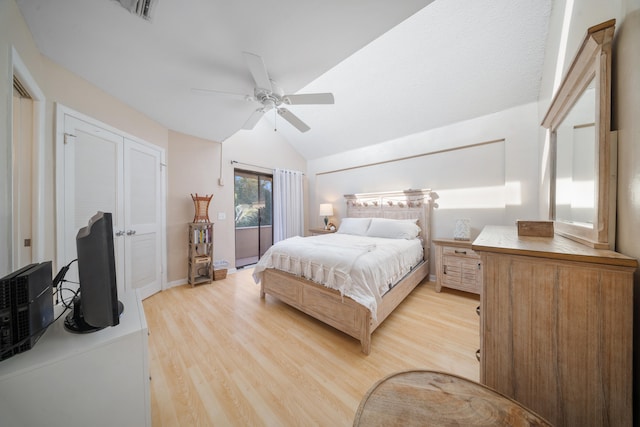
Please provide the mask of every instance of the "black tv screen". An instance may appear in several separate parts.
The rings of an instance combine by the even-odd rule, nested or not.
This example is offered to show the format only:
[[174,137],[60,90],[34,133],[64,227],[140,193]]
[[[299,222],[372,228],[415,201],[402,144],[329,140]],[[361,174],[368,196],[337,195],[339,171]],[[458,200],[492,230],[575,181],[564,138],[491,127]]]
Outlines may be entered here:
[[65,319],[65,327],[72,332],[83,333],[93,332],[111,326],[119,325],[119,318],[124,306],[118,301],[116,275],[116,270],[113,235],[112,213],[98,212],[89,221],[87,226],[80,229],[77,234],[76,239],[79,285],[79,292],[73,301],[73,310]]

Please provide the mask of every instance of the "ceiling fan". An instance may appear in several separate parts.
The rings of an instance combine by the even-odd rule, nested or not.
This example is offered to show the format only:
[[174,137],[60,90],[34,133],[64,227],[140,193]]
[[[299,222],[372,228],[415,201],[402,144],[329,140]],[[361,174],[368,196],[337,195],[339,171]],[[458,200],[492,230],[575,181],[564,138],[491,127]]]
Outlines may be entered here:
[[[267,72],[264,62],[260,56],[249,52],[243,52],[244,57],[247,65],[255,82],[255,86],[253,95],[232,94],[231,95],[241,95],[245,100],[260,103],[259,107],[255,110],[243,125],[242,129],[250,130],[254,128],[257,123],[265,113],[273,109],[282,117],[301,132],[310,131],[310,127],[290,111],[281,105],[320,104],[334,104],[334,97],[332,93],[285,94],[284,91],[271,80]],[[222,92],[214,90],[202,89],[192,89],[192,91],[199,93],[214,94],[219,93],[230,95],[228,92]]]

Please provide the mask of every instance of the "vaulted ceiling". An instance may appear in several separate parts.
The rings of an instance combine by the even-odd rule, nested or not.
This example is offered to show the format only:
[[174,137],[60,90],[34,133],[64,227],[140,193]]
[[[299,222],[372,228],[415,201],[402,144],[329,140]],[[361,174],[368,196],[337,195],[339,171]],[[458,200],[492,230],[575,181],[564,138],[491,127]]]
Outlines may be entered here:
[[172,130],[221,142],[240,130],[255,109],[257,102],[223,94],[204,94],[197,89],[252,95],[255,84],[242,53],[251,52],[263,58],[270,78],[288,93],[333,92],[334,105],[292,105],[286,107],[312,128],[303,134],[270,110],[261,120],[268,120],[307,160],[404,136],[536,101],[540,83],[552,0],[348,0],[327,0],[320,2],[293,0],[156,0],[149,21],[128,12],[116,0],[16,0],[40,51],[47,57]]

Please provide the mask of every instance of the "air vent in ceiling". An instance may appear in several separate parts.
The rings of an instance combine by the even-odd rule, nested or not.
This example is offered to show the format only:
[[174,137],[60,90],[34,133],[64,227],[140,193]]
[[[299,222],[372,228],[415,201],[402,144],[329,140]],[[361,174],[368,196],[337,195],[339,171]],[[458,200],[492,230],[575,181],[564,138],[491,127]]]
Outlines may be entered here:
[[13,85],[14,89],[20,98],[32,99],[29,93],[19,80],[14,75],[13,80]]
[[157,0],[115,0],[118,2],[126,9],[132,13],[137,15],[147,20],[151,20],[151,14],[153,8],[157,2]]

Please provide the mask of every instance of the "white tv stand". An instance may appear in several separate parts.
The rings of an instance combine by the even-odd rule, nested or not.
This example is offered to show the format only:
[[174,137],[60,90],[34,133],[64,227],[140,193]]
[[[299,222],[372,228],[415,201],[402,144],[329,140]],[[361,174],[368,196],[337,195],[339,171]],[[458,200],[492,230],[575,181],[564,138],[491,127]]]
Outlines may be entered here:
[[125,305],[119,325],[88,334],[73,334],[64,329],[63,321],[66,314],[51,325],[32,349],[0,362],[0,424],[8,426],[147,426],[151,425],[148,359],[148,330],[142,304],[138,293],[119,294],[119,300]]

